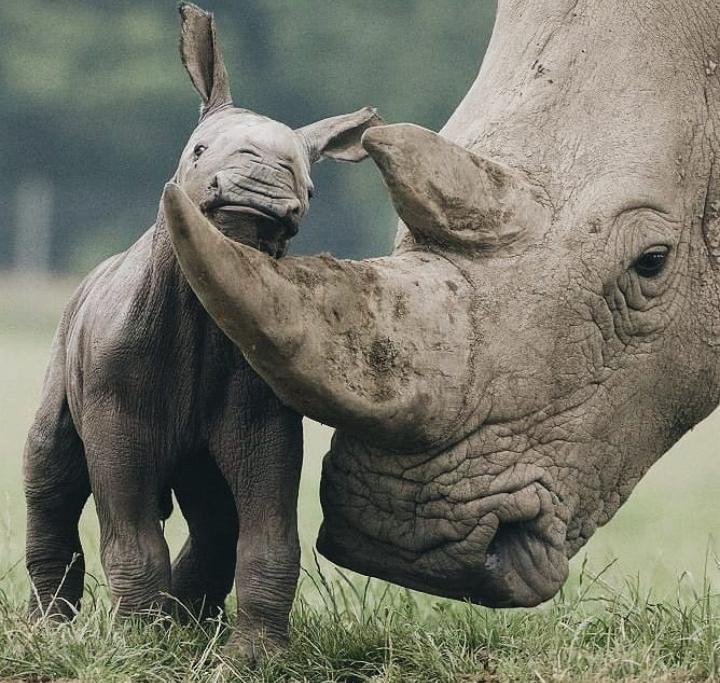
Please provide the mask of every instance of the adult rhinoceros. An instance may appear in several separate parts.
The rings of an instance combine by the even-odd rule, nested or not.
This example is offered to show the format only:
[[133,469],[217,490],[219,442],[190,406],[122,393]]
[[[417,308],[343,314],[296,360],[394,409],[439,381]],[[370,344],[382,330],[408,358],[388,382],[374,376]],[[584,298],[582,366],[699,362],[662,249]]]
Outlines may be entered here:
[[247,246],[227,242],[177,187],[166,190],[165,206],[182,268],[205,307],[278,394],[298,411],[338,428],[323,471],[322,496],[325,518],[318,542],[320,551],[338,564],[424,591],[496,606],[530,606],[554,596],[567,576],[569,558],[612,516],[653,462],[718,405],[720,393],[720,7],[715,0],[500,0],[494,36],[477,80],[440,135],[405,123],[367,130],[362,143],[379,166],[402,221],[395,253],[386,258],[347,262],[328,257],[273,259]]

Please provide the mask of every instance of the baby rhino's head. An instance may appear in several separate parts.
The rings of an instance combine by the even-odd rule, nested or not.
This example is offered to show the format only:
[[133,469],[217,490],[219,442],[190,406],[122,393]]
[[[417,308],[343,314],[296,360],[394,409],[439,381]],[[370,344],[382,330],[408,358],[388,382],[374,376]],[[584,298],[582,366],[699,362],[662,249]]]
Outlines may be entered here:
[[308,207],[313,188],[310,173],[311,164],[323,157],[346,161],[361,161],[366,155],[359,141],[365,129],[383,122],[373,109],[368,107],[353,113],[325,119],[296,130],[266,117],[233,106],[226,73],[212,16],[190,3],[179,6],[182,19],[181,55],[191,79],[203,102],[200,121],[183,151],[174,179],[217,227],[230,237],[279,257],[284,253],[289,239],[296,234]]
[[175,179],[217,227],[232,238],[278,256],[284,253],[288,239],[295,235],[308,207],[313,191],[310,170],[312,163],[325,156],[354,161],[361,160],[363,152],[359,142],[362,131],[379,119],[370,108],[355,113],[324,120],[294,131],[285,125],[249,111],[228,106],[205,115],[193,133],[182,155]]

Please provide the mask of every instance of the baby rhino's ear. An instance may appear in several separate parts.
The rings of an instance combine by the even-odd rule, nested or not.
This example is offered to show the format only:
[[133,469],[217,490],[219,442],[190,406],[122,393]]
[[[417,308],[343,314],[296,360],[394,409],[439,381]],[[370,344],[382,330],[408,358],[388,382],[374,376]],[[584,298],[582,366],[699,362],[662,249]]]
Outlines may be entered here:
[[368,128],[384,124],[383,120],[372,107],[367,107],[352,113],[324,119],[296,130],[303,140],[310,158],[313,163],[324,157],[342,161],[357,162],[367,157],[367,153],[360,143],[362,135]]
[[213,15],[188,2],[181,2],[178,7],[181,18],[181,33],[180,48],[182,61],[195,88],[202,99],[201,119],[219,108],[232,104],[228,77],[220,47]]

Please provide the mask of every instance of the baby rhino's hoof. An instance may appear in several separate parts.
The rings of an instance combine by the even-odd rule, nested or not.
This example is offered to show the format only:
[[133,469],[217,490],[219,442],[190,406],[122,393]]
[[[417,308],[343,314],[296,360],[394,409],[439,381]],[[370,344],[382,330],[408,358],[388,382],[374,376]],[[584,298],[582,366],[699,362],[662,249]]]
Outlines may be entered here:
[[242,660],[247,664],[251,666],[255,666],[268,659],[286,647],[288,643],[287,637],[281,639],[264,634],[257,634],[252,637],[247,636],[239,633],[235,633],[221,650],[221,654],[224,658]]

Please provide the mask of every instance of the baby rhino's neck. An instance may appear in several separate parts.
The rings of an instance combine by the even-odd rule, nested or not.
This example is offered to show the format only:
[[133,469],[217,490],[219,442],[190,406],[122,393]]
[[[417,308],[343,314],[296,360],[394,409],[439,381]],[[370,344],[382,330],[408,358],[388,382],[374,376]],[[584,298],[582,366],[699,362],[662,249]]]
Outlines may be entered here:
[[172,245],[162,212],[158,215],[153,233],[149,267],[146,305],[152,313],[160,318],[173,318],[179,324],[193,323],[197,319],[209,319],[182,272]]

